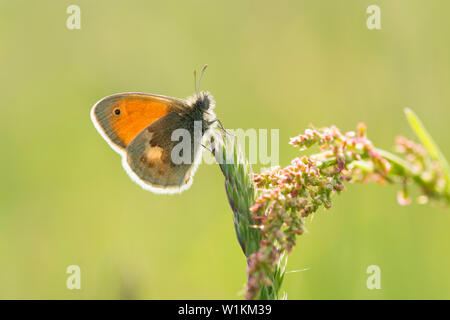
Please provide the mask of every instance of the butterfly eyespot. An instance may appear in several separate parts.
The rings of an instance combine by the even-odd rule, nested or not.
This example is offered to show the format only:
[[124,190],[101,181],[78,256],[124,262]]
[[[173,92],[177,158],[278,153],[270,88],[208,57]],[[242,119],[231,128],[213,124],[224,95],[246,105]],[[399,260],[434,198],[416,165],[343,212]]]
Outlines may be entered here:
[[114,114],[116,115],[120,115],[121,112],[120,109],[119,110],[118,108],[114,110]]

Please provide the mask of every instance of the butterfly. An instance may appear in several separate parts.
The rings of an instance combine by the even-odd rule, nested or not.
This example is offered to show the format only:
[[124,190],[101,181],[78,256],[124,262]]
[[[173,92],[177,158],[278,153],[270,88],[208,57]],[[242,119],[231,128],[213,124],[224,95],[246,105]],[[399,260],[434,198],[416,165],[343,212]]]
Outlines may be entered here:
[[199,92],[197,89],[207,65],[202,68],[198,86],[196,80],[196,74],[194,70],[195,94],[185,100],[161,95],[141,93],[121,93],[108,96],[97,102],[91,109],[91,118],[94,125],[100,134],[112,148],[122,156],[122,165],[132,180],[145,189],[157,193],[179,193],[190,187],[202,153],[203,142],[211,135],[211,130],[218,121],[213,112],[215,105],[214,97],[208,92]]

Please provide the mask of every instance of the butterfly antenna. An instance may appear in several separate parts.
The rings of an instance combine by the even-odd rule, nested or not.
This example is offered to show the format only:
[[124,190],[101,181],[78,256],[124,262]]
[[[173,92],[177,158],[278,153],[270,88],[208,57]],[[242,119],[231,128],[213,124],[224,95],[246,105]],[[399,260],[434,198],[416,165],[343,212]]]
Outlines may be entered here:
[[201,70],[199,79],[197,87],[198,89],[200,88],[200,84],[205,71],[208,65],[206,63]]
[[194,83],[195,93],[198,94],[197,79],[197,72],[198,71],[194,70]]

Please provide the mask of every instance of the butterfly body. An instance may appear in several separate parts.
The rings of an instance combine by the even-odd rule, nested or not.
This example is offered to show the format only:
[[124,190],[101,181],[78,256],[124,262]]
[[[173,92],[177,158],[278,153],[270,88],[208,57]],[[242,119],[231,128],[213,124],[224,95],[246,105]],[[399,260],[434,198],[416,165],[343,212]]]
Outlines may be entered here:
[[[123,167],[132,179],[145,189],[158,193],[178,193],[188,188],[192,183],[192,177],[200,160],[202,141],[209,136],[211,128],[216,120],[212,111],[215,105],[213,97],[207,92],[201,92],[185,100],[165,96],[140,93],[123,93],[105,97],[95,104],[91,111],[91,118],[98,131],[114,150],[121,154]],[[180,153],[186,161],[176,161],[178,148],[179,129],[188,136]]]

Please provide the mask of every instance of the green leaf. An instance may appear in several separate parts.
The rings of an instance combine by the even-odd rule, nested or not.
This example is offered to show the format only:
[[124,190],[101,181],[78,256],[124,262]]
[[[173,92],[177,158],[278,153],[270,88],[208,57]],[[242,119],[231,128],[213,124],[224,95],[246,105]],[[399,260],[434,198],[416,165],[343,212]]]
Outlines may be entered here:
[[448,162],[431,136],[425,128],[423,124],[416,114],[410,109],[406,108],[404,111],[406,115],[410,125],[413,130],[432,158],[440,163],[441,167],[444,172],[447,188],[447,190],[450,190],[450,168]]

